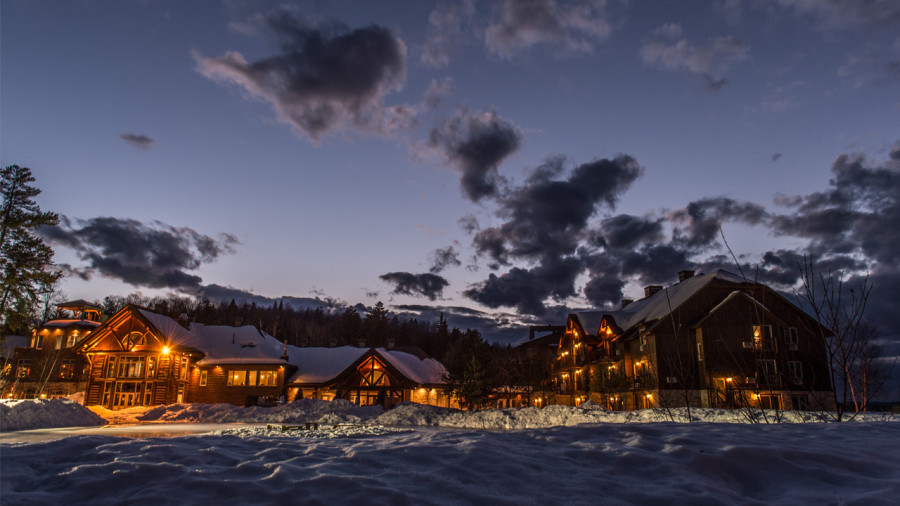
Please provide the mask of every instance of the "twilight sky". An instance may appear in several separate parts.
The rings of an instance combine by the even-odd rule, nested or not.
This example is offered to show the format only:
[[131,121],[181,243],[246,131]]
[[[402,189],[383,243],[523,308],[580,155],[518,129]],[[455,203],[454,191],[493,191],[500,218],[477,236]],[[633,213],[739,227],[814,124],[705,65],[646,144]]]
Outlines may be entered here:
[[674,283],[678,269],[737,268],[723,246],[718,226],[748,273],[787,291],[797,281],[797,259],[812,253],[822,268],[872,274],[875,286],[872,318],[889,334],[900,327],[900,35],[900,4],[892,0],[711,0],[694,2],[554,1],[438,2],[44,1],[3,0],[0,9],[0,160],[30,167],[38,180],[41,208],[61,214],[61,226],[44,232],[67,276],[62,286],[69,297],[91,299],[141,290],[147,296],[172,292],[224,298],[330,297],[351,304],[384,301],[393,311],[433,318],[443,310],[457,326],[476,326],[495,340],[524,339],[520,322],[563,324],[568,310],[617,306],[623,297],[641,298],[643,285]]

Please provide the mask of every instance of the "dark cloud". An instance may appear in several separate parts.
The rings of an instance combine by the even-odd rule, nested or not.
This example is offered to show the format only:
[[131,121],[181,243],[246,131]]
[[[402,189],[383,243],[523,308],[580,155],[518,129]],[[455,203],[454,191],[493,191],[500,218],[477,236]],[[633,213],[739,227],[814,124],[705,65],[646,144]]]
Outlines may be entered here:
[[500,164],[508,157],[517,151],[520,145],[522,136],[519,129],[492,111],[473,113],[460,108],[456,115],[431,130],[428,141],[429,146],[440,151],[449,163],[462,173],[460,183],[465,195],[474,202],[497,195],[502,180],[497,171]]
[[436,250],[431,254],[432,266],[429,271],[435,275],[450,266],[460,266],[459,254],[453,246],[449,246],[446,248]]
[[775,153],[771,156],[771,160],[769,160],[773,163],[779,160],[783,155],[780,153]]
[[606,2],[558,2],[554,0],[504,0],[497,8],[497,18],[486,28],[485,41],[488,51],[503,58],[513,58],[519,53],[535,46],[546,45],[557,53],[563,52],[575,52],[588,53],[593,51],[595,44],[607,39],[612,29],[606,18],[605,10]]
[[[516,267],[501,275],[491,274],[488,279],[470,286],[464,295],[489,307],[514,306],[522,313],[540,315],[547,311],[546,299],[560,301],[577,294],[575,280],[587,267],[585,259],[577,251],[580,244],[589,237],[588,221],[601,208],[613,209],[618,199],[643,172],[643,168],[631,157],[623,155],[614,159],[603,159],[579,165],[567,173],[564,169],[564,158],[554,158],[534,170],[522,186],[510,190],[498,199],[497,215],[505,221],[501,225],[480,230],[472,240],[477,252],[492,259],[494,269],[520,259],[537,263],[534,267],[527,269]],[[619,218],[610,224],[611,233],[620,232],[615,225],[630,220]],[[615,240],[624,240],[624,234],[619,234]],[[596,283],[592,288],[592,294],[597,294]],[[653,233],[645,229],[642,234]]]
[[465,296],[490,308],[507,307],[516,307],[520,313],[540,316],[546,313],[545,301],[549,298],[560,301],[575,295],[575,279],[584,268],[580,260],[573,258],[548,258],[534,268],[526,269],[515,267],[500,276],[491,273],[488,279],[475,284],[464,292]]
[[407,272],[391,272],[379,276],[380,279],[394,285],[392,293],[416,296],[422,296],[426,297],[430,300],[435,300],[442,295],[444,288],[450,284],[445,278],[436,274],[430,273],[415,274]]
[[671,281],[678,271],[691,267],[692,263],[689,259],[689,252],[674,244],[654,244],[645,246],[637,250],[627,252],[620,257],[622,274],[628,278],[638,278],[644,285],[653,284],[659,284]]
[[156,141],[152,138],[145,135],[129,133],[124,133],[119,136],[129,144],[139,150],[149,150]]
[[702,46],[693,44],[683,37],[682,28],[677,24],[666,24],[654,32],[652,39],[641,47],[640,53],[644,63],[665,70],[681,70],[702,78],[708,88],[714,91],[721,89],[728,81],[723,76],[734,64],[747,59],[750,55],[748,50],[736,37],[715,37]]
[[713,244],[719,234],[721,224],[725,221],[737,222],[752,225],[763,224],[769,216],[768,212],[761,206],[753,203],[736,201],[732,199],[723,197],[716,197],[703,199],[689,203],[685,208],[674,211],[669,216],[670,220],[681,226],[676,230],[676,234],[688,247],[701,249],[706,248]]
[[199,233],[188,227],[175,227],[159,222],[147,224],[134,220],[109,217],[101,217],[75,222],[64,217],[58,226],[42,228],[41,234],[49,243],[73,249],[80,258],[89,264],[84,268],[70,267],[71,271],[85,279],[96,273],[134,285],[155,288],[171,288],[188,292],[196,290],[202,281],[200,277],[188,272],[199,268],[202,264],[211,262],[222,255],[231,253],[238,242],[234,236],[224,234],[217,239]]
[[802,196],[793,201],[799,204],[796,213],[776,216],[771,222],[775,233],[811,239],[821,247],[836,253],[860,253],[884,266],[900,265],[900,200],[900,167],[892,166],[893,160],[877,167],[861,156],[840,155],[831,167],[832,175],[828,189]]
[[[474,244],[479,253],[488,255],[500,264],[507,264],[510,257],[535,260],[544,257],[556,257],[573,253],[583,235],[589,219],[602,207],[613,209],[619,197],[643,172],[643,168],[631,157],[623,155],[614,159],[603,159],[579,165],[564,180],[552,177],[560,173],[558,168],[539,167],[524,185],[507,192],[499,201],[500,206],[496,214],[506,220],[501,226],[483,229],[475,235]],[[557,167],[561,160],[552,160],[549,165]]]
[[596,307],[602,307],[606,305],[614,304],[622,299],[623,289],[625,284],[621,277],[617,276],[607,276],[601,275],[592,277],[585,285],[583,291],[585,298],[589,301]]
[[661,219],[649,219],[623,214],[602,221],[601,230],[604,246],[615,249],[631,249],[641,243],[654,242],[662,239],[663,223]]
[[253,97],[270,103],[280,120],[317,141],[327,132],[350,127],[370,132],[389,133],[412,121],[415,111],[405,106],[385,107],[384,98],[389,92],[401,89],[405,79],[406,46],[386,28],[373,25],[352,30],[338,23],[313,28],[284,11],[265,17],[264,28],[281,46],[281,53],[248,62],[241,53],[231,51],[218,58],[194,54],[198,72],[212,80],[234,84]]

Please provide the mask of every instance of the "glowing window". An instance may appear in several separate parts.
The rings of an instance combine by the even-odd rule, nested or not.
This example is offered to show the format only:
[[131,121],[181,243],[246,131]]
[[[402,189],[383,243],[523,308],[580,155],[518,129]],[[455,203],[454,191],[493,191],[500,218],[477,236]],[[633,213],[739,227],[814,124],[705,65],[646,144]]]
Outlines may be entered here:
[[277,371],[259,371],[259,386],[277,386]]
[[227,386],[246,386],[247,376],[247,370],[233,370],[227,372]]
[[361,385],[366,386],[388,386],[390,383],[385,371],[384,365],[373,357],[368,357],[358,369],[361,375]]

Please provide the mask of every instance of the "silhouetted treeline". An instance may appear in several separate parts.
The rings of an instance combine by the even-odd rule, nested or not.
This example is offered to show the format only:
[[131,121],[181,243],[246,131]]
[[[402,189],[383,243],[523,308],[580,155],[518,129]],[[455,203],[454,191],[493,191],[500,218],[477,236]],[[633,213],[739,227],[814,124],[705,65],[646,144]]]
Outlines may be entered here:
[[325,308],[312,308],[296,309],[279,301],[266,306],[249,303],[224,302],[216,304],[205,299],[201,300],[189,297],[174,296],[149,298],[138,293],[125,296],[108,296],[99,304],[107,315],[112,315],[128,304],[133,304],[177,320],[185,314],[189,321],[211,325],[252,325],[294,346],[358,346],[391,347],[416,346],[432,357],[443,360],[454,341],[461,339],[464,334],[475,335],[483,343],[480,333],[476,330],[449,329],[443,315],[436,323],[398,317],[388,312],[381,302],[361,313],[357,308],[336,306]]

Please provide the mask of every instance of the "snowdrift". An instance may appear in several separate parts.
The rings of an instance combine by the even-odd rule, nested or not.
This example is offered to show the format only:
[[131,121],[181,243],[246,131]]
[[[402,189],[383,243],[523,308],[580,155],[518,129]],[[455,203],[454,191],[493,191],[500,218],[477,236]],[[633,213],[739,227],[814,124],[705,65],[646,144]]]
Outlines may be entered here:
[[88,426],[104,424],[108,422],[90,410],[71,400],[55,399],[49,400],[39,399],[17,400],[0,400],[0,430],[6,431],[58,427]]

